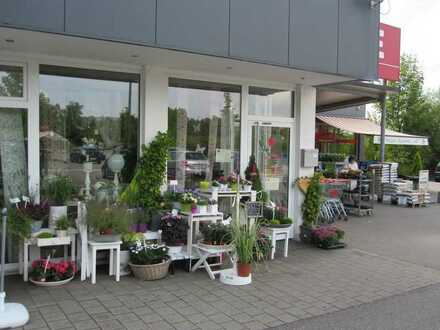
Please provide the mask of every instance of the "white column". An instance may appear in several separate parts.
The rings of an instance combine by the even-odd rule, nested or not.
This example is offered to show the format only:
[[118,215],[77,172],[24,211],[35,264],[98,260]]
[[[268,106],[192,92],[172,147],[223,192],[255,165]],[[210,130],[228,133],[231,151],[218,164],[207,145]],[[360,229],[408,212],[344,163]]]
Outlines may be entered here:
[[242,85],[241,102],[241,126],[240,149],[240,172],[243,176],[247,167],[252,148],[249,144],[250,139],[248,137],[249,132],[252,128],[248,126],[248,97],[249,85]]
[[27,113],[28,133],[28,172],[29,180],[28,184],[29,188],[29,192],[31,196],[36,198],[37,202],[39,201],[40,189],[40,158],[39,129],[39,92],[40,88],[39,83],[39,64],[33,60],[28,63],[28,109]]
[[[313,175],[315,169],[301,167],[301,149],[314,149],[315,147],[316,95],[316,88],[309,86],[298,85],[296,91],[295,118],[296,126],[295,153],[296,155],[295,160],[296,164],[295,169],[295,179],[299,177],[307,177]],[[295,233],[299,234],[299,227],[302,223],[302,218],[301,207],[304,197],[295,184],[294,193],[294,207]]]
[[141,141],[147,145],[155,136],[159,131],[164,132],[168,129],[168,74],[161,69],[156,67],[144,66],[141,101],[141,117],[142,123],[141,127],[143,134]]

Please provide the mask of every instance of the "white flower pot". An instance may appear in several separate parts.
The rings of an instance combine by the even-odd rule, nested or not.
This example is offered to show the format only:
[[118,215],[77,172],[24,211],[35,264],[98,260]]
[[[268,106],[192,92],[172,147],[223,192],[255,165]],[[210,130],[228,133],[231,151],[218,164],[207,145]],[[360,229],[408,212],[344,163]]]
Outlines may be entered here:
[[221,187],[216,186],[212,186],[211,189],[214,193],[215,192],[219,191],[219,188]]
[[66,237],[67,235],[67,230],[56,230],[56,236],[59,237]]
[[243,190],[246,192],[250,192],[252,189],[252,185],[243,185]]
[[129,260],[130,255],[128,250],[123,250],[125,251],[120,251],[120,274],[121,276],[130,275]]
[[168,253],[171,254],[177,254],[181,252],[183,248],[183,245],[178,245],[180,246],[167,246],[168,248]]
[[214,205],[209,205],[208,208],[208,213],[211,214],[217,214],[218,212],[218,205],[216,204]]
[[198,213],[203,214],[207,214],[208,212],[208,206],[206,205],[201,205],[199,206],[198,204],[197,209],[198,207]]
[[57,220],[61,218],[62,217],[67,217],[67,206],[63,205],[65,206],[51,206],[49,212],[49,228],[55,228]]
[[228,189],[228,185],[226,184],[220,184],[220,186],[219,190],[222,191],[227,191]]

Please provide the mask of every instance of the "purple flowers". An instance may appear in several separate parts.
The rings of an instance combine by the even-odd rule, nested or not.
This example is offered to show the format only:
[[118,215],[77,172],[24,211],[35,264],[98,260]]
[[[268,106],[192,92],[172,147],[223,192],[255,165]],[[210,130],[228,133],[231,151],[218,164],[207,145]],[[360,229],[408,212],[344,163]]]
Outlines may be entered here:
[[329,247],[333,245],[338,244],[345,234],[343,230],[338,228],[334,226],[322,226],[312,230],[312,235],[311,233],[313,243],[320,247]]

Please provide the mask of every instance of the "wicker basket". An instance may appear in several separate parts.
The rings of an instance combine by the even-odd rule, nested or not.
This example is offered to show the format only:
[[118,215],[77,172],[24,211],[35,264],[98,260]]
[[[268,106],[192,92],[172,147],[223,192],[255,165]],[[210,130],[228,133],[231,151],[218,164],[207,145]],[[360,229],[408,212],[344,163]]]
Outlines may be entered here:
[[128,263],[135,277],[138,279],[146,281],[158,280],[163,278],[167,276],[171,260],[172,259],[168,259],[160,264],[146,265],[137,265],[130,263]]

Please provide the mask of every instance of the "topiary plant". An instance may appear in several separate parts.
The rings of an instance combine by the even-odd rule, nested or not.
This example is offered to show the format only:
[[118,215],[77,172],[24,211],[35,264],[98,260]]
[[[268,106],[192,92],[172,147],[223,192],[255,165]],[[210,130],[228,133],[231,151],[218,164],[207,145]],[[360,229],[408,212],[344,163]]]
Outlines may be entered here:
[[142,145],[142,155],[139,161],[136,172],[131,182],[120,197],[120,201],[134,207],[142,207],[146,210],[150,211],[154,209],[158,209],[162,200],[161,195],[161,186],[165,181],[167,160],[169,155],[168,151],[171,146],[171,140],[167,133],[159,132],[153,140],[148,146]]
[[303,216],[303,226],[308,228],[312,228],[316,223],[319,214],[322,196],[322,188],[320,184],[321,174],[317,173],[310,179],[310,183],[308,187],[306,192],[304,201],[301,208]]

